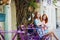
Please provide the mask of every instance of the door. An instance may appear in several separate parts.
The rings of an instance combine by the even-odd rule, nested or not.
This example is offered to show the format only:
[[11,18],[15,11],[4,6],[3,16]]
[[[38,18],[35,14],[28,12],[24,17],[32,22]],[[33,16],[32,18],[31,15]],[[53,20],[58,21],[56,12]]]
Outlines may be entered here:
[[56,26],[57,28],[60,27],[60,7],[56,8]]

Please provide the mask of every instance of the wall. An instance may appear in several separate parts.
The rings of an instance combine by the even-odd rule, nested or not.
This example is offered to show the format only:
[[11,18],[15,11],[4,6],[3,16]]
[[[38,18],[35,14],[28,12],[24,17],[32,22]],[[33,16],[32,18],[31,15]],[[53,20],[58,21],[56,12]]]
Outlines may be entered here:
[[15,4],[16,3],[12,2],[11,7],[12,19],[12,29],[15,30],[16,30],[16,11]]
[[[12,30],[17,30],[16,21],[16,10],[14,1],[13,0],[11,6],[11,10],[12,16],[11,14],[12,18]],[[12,35],[12,38],[15,34],[14,32]],[[16,38],[18,37],[16,37],[15,40],[18,40]]]
[[[4,22],[0,22],[0,30],[4,30]],[[3,14],[3,7],[4,6],[0,5],[0,13]]]
[[0,30],[4,30],[4,22],[0,22]]
[[[11,3],[12,28],[14,30],[16,29],[16,8],[15,8],[15,3],[14,2]],[[3,13],[3,10],[2,10],[3,9],[3,6],[0,6],[0,9],[2,9],[0,10],[1,12],[0,13],[2,12]],[[3,22],[0,22],[0,25],[3,24]],[[2,11],[1,11],[2,10]]]

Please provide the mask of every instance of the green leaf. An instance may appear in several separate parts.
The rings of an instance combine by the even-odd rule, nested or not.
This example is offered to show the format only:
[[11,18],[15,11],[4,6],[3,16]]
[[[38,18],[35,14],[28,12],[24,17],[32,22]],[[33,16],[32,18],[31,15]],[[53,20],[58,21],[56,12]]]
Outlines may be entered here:
[[57,3],[57,0],[53,0],[53,3],[56,7],[55,3]]
[[36,2],[30,2],[29,6],[32,6],[33,8],[37,8],[38,6]]

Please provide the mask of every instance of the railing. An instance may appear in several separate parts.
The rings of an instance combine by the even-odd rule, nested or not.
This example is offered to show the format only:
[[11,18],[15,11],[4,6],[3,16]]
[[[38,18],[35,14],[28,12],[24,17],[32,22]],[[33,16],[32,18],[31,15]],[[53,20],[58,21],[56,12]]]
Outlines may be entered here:
[[[15,40],[16,37],[19,34],[21,38],[21,40],[24,40],[24,37],[27,38],[26,40],[28,39],[28,40],[32,40],[35,39],[35,40],[40,40],[39,36],[38,35],[35,35],[35,34],[38,34],[36,33],[34,34],[32,33],[32,34],[26,34],[27,36],[25,36],[23,35],[25,32],[24,31],[18,30],[19,31],[15,30],[15,31],[2,31],[0,30],[0,34],[3,40],[5,40],[4,35],[2,33],[15,33],[14,37],[12,38],[12,40]],[[38,28],[25,28],[25,29],[38,29]],[[23,35],[23,36],[22,35]],[[0,39],[1,39],[1,38]]]
[[[15,40],[16,37],[19,33],[19,35],[21,39],[22,40],[41,40],[40,36],[39,38],[37,31],[36,33],[36,29],[37,29],[39,28],[34,28],[34,25],[29,25],[28,28],[23,28],[25,27],[25,25],[22,29],[28,30],[31,31],[32,30],[32,32],[30,33],[27,31],[28,32],[22,31],[21,30],[21,29],[12,31],[4,31],[0,30],[0,34],[3,40],[5,40],[5,38],[3,34],[1,33],[8,33],[6,34],[11,33],[13,34],[14,32],[15,34],[12,39],[13,40]],[[46,38],[46,37],[45,35],[43,40]],[[47,35],[48,38],[45,40],[49,39],[49,35],[48,37]],[[19,26],[18,28],[20,28]],[[32,29],[30,30],[28,29]],[[1,38],[0,37],[0,39],[1,39]]]

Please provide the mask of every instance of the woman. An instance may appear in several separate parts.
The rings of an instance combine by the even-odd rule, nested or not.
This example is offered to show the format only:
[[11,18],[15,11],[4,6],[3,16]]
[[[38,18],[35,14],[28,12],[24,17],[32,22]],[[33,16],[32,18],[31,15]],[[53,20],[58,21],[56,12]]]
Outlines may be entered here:
[[34,23],[35,27],[36,25],[36,30],[40,38],[40,40],[42,40],[41,30],[40,25],[41,27],[41,15],[37,12],[35,12]]
[[[48,20],[48,18],[46,14],[43,14],[42,17],[42,24],[43,30],[43,34],[48,37],[49,36],[53,37],[52,36],[52,35],[57,39],[55,40],[59,40],[58,39],[53,32],[49,32],[49,28],[48,30],[49,27],[47,27],[48,25],[47,26]],[[45,36],[44,40],[46,38]]]
[[48,18],[46,14],[43,14],[42,17],[42,24],[41,24],[43,35],[43,40],[49,40],[48,28],[47,24],[48,22]]
[[34,24],[37,26],[41,25],[41,15],[37,12],[33,13],[35,14],[34,19]]

